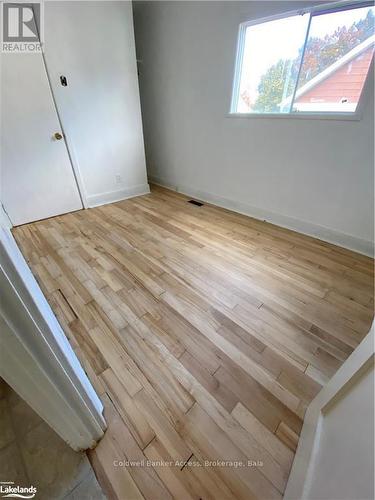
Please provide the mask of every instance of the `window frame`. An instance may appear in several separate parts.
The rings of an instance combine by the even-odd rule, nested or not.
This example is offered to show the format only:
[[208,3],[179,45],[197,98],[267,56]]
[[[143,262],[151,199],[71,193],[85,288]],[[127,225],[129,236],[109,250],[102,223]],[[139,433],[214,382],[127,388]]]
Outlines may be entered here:
[[369,83],[369,74],[374,71],[374,56],[373,54],[369,68],[359,99],[355,112],[342,112],[306,111],[282,113],[240,113],[236,111],[239,95],[240,84],[246,33],[248,27],[298,15],[309,15],[309,19],[307,27],[302,56],[295,88],[293,94],[292,107],[297,90],[300,73],[303,63],[306,45],[309,37],[311,22],[313,17],[326,14],[363,7],[373,7],[375,3],[371,0],[345,0],[341,1],[294,10],[281,13],[240,23],[238,32],[232,89],[229,112],[226,117],[233,118],[256,118],[265,119],[270,118],[317,119],[344,120],[360,121],[362,118],[364,107],[363,102],[363,98],[366,94]]

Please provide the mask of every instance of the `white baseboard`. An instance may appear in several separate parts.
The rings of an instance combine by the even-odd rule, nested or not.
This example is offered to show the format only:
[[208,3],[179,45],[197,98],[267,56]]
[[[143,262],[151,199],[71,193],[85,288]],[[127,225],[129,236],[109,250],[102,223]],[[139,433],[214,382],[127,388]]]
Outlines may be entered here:
[[196,189],[190,186],[180,185],[174,185],[162,178],[153,176],[149,176],[149,181],[153,183],[181,193],[236,212],[286,228],[348,249],[371,257],[374,257],[374,243],[351,235],[309,222],[294,218],[249,205],[250,204],[229,199],[207,192]]
[[137,185],[130,188],[123,189],[109,192],[101,193],[95,195],[87,196],[87,207],[91,208],[102,205],[116,202],[137,196],[147,194],[151,191],[148,184],[140,184],[142,185]]

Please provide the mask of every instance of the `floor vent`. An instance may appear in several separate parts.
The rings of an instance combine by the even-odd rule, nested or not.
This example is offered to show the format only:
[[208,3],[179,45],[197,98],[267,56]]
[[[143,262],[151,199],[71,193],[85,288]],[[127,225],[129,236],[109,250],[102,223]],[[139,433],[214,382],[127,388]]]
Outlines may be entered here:
[[195,200],[190,200],[187,202],[200,207],[204,205],[203,203]]

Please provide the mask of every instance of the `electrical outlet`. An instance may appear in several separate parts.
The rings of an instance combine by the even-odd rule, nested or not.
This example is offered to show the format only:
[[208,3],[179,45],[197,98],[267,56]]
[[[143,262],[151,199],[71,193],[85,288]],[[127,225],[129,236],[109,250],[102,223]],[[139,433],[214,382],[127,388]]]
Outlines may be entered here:
[[121,184],[122,182],[122,178],[120,174],[116,174],[115,177],[116,184]]

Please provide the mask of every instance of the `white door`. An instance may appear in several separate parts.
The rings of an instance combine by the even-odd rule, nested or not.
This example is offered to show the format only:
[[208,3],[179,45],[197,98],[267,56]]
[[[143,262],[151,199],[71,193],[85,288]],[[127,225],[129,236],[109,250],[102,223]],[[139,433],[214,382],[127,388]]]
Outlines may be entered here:
[[1,84],[2,122],[1,145],[1,200],[14,226],[81,209],[82,203],[55,107],[41,54],[18,54],[2,54],[1,69]]

